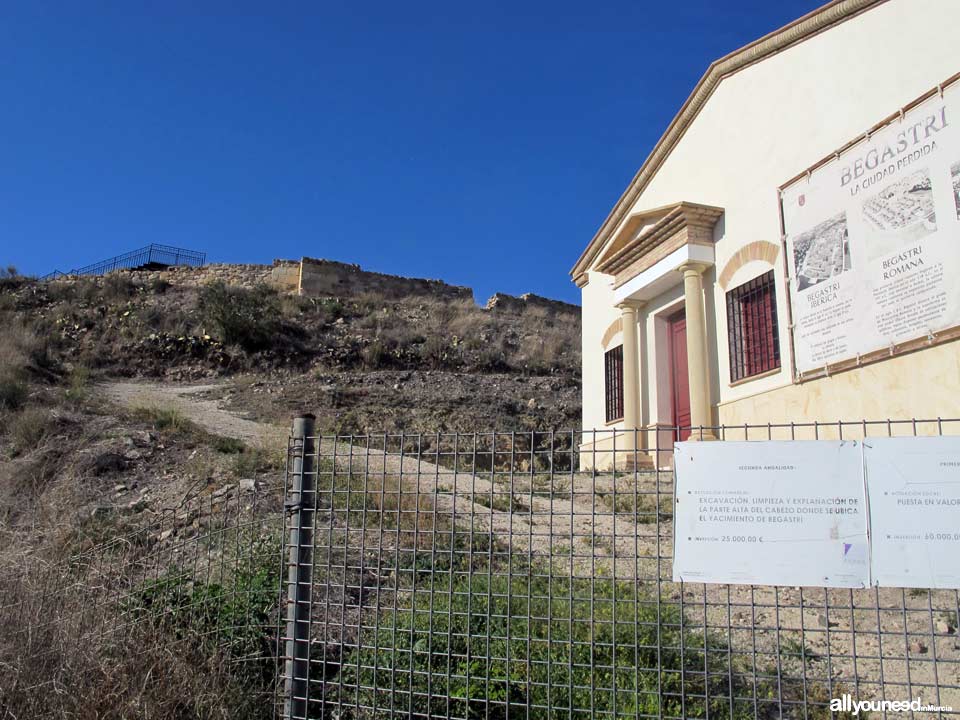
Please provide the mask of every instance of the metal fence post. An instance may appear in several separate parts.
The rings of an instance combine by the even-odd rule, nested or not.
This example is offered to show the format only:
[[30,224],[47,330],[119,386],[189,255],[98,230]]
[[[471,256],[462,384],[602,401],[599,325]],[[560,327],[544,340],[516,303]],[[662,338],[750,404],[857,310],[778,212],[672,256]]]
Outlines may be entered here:
[[316,457],[315,416],[304,415],[293,420],[292,486],[287,509],[289,516],[287,614],[285,660],[285,695],[284,718],[290,720],[307,719],[309,695],[310,629],[310,615],[312,588],[312,570],[313,528],[315,509]]

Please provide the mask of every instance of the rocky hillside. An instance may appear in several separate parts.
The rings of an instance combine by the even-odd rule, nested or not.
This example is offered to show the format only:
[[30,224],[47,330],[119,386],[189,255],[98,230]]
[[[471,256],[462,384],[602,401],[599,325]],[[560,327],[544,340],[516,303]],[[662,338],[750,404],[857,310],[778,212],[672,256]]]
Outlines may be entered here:
[[[138,622],[116,640],[66,632],[116,624],[113,590],[132,582],[123,566],[97,567],[94,586],[109,589],[110,600],[97,605],[90,592],[66,593],[43,568],[77,567],[64,560],[98,547],[111,560],[154,551],[170,569],[179,567],[181,542],[202,546],[201,536],[234,540],[239,534],[221,532],[227,508],[243,508],[255,543],[275,542],[282,517],[287,456],[285,434],[293,415],[312,410],[323,432],[468,431],[574,428],[579,420],[579,313],[576,307],[539,298],[496,295],[485,308],[475,304],[469,289],[366,272],[354,266],[310,261],[308,297],[289,292],[292,265],[225,266],[38,281],[0,271],[0,597],[0,717],[272,718],[272,694],[250,689],[269,681],[235,672],[237,665],[195,639],[273,610],[275,554],[252,575],[261,590],[224,596],[215,584],[189,583],[185,597],[204,599],[170,616],[186,619],[186,628]],[[31,635],[29,653],[22,650],[25,619],[53,595],[64,621]],[[515,447],[524,451],[517,468],[530,471],[541,458],[526,459],[536,436],[531,433],[496,445],[511,464]],[[573,465],[572,434],[548,443],[568,469]],[[153,607],[149,586],[133,596],[135,608]],[[300,262],[295,279],[302,288],[307,265]],[[252,630],[251,641],[260,653],[265,639]],[[189,624],[202,616],[215,624],[202,627]],[[429,452],[430,435],[416,449]]]
[[532,296],[494,296],[485,308],[474,304],[470,290],[439,282],[395,277],[332,262],[310,260],[311,298],[296,296],[270,280],[287,266],[222,265],[151,272],[119,272],[106,277],[65,278],[47,283],[13,276],[2,280],[0,310],[5,326],[21,328],[43,340],[43,378],[52,384],[77,375],[93,378],[160,378],[176,382],[218,377],[226,381],[219,391],[230,406],[259,418],[284,422],[297,412],[314,411],[325,431],[354,432],[575,428],[579,421],[579,307]]

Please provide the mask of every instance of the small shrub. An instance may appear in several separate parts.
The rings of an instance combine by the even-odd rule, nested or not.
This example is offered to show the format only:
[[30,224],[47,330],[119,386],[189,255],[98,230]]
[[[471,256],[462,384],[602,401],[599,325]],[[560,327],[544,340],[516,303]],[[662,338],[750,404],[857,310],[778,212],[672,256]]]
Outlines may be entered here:
[[220,281],[206,286],[200,292],[198,307],[205,321],[212,325],[224,343],[237,345],[250,352],[267,349],[272,345],[281,329],[279,321],[280,309],[276,293],[264,286],[251,290],[228,286]]
[[118,301],[126,299],[130,297],[135,293],[136,289],[128,274],[121,271],[108,274],[103,280],[102,291],[102,297],[107,300]]
[[333,322],[340,318],[345,316],[345,308],[342,302],[337,298],[323,298],[315,302],[315,306],[323,319],[327,322]]
[[9,265],[5,267],[0,267],[0,286],[9,285],[7,284],[14,285],[20,277],[20,275],[16,267],[12,265]]
[[26,280],[12,264],[4,268],[0,268],[0,290],[7,288],[15,290],[23,284]]
[[508,512],[508,513],[529,511],[529,507],[522,502],[518,496],[504,492],[496,491],[492,494],[477,493],[473,497],[473,502],[500,512]]
[[88,395],[89,389],[90,369],[83,365],[77,365],[72,368],[67,379],[67,387],[65,394],[68,401],[75,405],[83,404]]
[[426,339],[421,349],[421,358],[423,363],[427,366],[434,369],[442,369],[452,364],[452,355],[451,348],[447,339],[443,334],[431,334]]
[[240,478],[250,478],[260,474],[278,471],[283,469],[285,465],[285,453],[279,449],[257,448],[245,448],[235,456],[232,470],[235,477]]
[[295,295],[283,294],[277,296],[278,306],[283,317],[291,320],[296,319],[314,306],[308,298],[302,297]]
[[21,407],[26,399],[28,392],[27,384],[22,376],[22,373],[16,372],[10,368],[0,367],[0,410],[15,410]]
[[55,607],[51,613],[49,598],[54,588],[16,580],[3,585],[4,599],[13,604],[0,604],[0,716],[7,718],[82,718],[160,720],[212,720],[216,719],[257,720],[273,716],[271,687],[237,669],[249,667],[249,663],[230,662],[225,653],[208,651],[189,640],[178,641],[149,623],[128,622],[116,614],[115,604],[96,589],[84,592],[57,590]]
[[165,294],[172,285],[168,280],[158,277],[156,277],[151,279],[148,285],[148,289],[152,294],[157,295]]
[[218,435],[213,435],[211,445],[216,451],[225,454],[237,454],[244,453],[247,449],[245,443],[241,440],[235,438]]
[[135,408],[132,413],[138,419],[151,423],[156,431],[171,434],[199,434],[203,432],[177,409],[172,407],[147,406]]
[[28,374],[49,376],[56,363],[51,359],[49,340],[39,336],[31,327],[19,322],[9,322],[3,324],[1,329],[3,341],[0,345],[0,378],[4,377],[25,380]]
[[478,370],[489,372],[501,372],[509,369],[509,365],[507,361],[507,356],[502,341],[498,342],[493,341],[484,345],[478,352],[475,365]]
[[659,512],[658,508],[658,499],[655,493],[624,490],[618,490],[615,494],[611,492],[597,495],[600,502],[611,511],[617,514],[626,514],[633,515],[637,523],[644,524],[651,524],[659,522],[669,522],[672,518],[672,500],[667,496],[659,497]]
[[261,658],[259,670],[269,676],[270,662],[265,656],[266,632],[271,624],[271,614],[278,601],[280,574],[275,541],[265,538],[244,545],[243,557],[236,559],[232,578],[219,578],[219,582],[204,582],[195,580],[188,570],[173,567],[158,579],[146,581],[127,603],[129,610],[149,620],[179,639],[191,639],[209,650],[226,650],[228,655],[237,659]]
[[178,306],[168,307],[159,302],[155,304],[147,304],[137,309],[137,314],[143,329],[178,336],[197,335],[188,316]]
[[395,358],[395,346],[388,341],[381,338],[377,338],[365,347],[361,354],[365,366],[369,369],[376,369],[387,368],[393,366]]
[[[354,409],[347,409],[341,412],[337,412],[329,422],[325,432],[338,436],[364,435],[364,423],[358,412]],[[342,405],[336,402],[333,407],[339,407]]]

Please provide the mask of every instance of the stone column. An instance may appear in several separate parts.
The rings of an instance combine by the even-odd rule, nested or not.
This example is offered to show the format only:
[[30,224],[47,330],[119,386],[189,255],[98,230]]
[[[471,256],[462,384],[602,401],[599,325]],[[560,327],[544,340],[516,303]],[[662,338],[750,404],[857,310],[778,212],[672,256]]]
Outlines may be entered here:
[[[702,274],[707,266],[697,263],[686,263],[677,269],[682,273],[684,282],[687,355],[691,416],[691,426],[712,426],[709,400],[709,385],[707,369],[707,346],[702,279]],[[691,432],[690,440],[716,440],[713,430],[703,429]]]
[[631,301],[626,301],[620,305],[623,343],[623,371],[624,411],[623,422],[626,435],[626,442],[623,449],[628,450],[636,449],[634,441],[640,422],[639,367],[639,355],[637,325],[638,310],[642,307],[642,303]]

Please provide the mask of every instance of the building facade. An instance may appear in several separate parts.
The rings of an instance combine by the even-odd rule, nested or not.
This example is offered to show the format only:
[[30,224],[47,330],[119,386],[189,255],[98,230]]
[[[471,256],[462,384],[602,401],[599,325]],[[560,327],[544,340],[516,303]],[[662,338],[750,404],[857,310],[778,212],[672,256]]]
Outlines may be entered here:
[[584,432],[583,464],[603,466],[614,441],[624,448],[635,435],[644,448],[665,447],[689,434],[709,440],[727,425],[956,416],[960,401],[960,295],[949,279],[960,267],[960,49],[954,34],[960,23],[960,3],[953,0],[837,0],[712,64],[570,272],[582,292],[583,424]]

